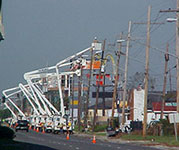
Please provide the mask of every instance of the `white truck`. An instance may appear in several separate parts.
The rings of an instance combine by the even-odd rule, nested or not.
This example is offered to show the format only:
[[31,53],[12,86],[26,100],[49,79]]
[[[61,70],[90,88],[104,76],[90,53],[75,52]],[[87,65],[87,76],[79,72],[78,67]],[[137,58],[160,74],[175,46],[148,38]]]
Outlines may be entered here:
[[62,117],[58,115],[54,115],[53,118],[52,132],[53,133],[55,134],[56,132],[57,134],[60,133],[62,130],[63,132],[63,124]]
[[53,126],[53,117],[47,117],[46,122],[44,126],[45,128],[45,132],[49,133],[52,132]]

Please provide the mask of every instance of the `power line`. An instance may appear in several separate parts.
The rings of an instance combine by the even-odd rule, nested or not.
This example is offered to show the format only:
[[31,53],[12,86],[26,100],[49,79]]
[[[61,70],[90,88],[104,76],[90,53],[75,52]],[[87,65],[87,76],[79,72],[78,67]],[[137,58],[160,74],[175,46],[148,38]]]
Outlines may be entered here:
[[[160,49],[156,47],[152,47],[150,44],[150,48],[156,51],[163,53],[164,53],[166,52],[162,50],[164,49]],[[170,53],[167,53],[173,57],[177,58],[178,57],[174,54]],[[143,45],[146,45],[146,43],[139,42],[135,41],[136,42]],[[132,40],[132,39],[131,38],[131,40]]]

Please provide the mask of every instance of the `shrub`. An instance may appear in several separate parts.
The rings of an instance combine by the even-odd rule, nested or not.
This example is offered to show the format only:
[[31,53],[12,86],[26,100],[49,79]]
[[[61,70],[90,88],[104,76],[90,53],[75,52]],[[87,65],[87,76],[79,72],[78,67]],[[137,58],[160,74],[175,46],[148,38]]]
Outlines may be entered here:
[[119,127],[119,118],[117,118],[115,117],[113,121],[113,128]]
[[7,109],[3,109],[5,110],[0,110],[0,117],[1,121],[3,119],[5,119],[11,116],[11,114],[9,110]]
[[[78,132],[78,125],[75,125],[74,127],[74,131]],[[84,131],[83,130],[83,126],[80,126],[80,132]]]
[[160,121],[156,122],[156,123],[149,127],[148,132],[149,135],[162,135],[161,132],[162,134],[161,130],[162,128],[163,134],[164,136],[173,135],[174,135],[174,128],[172,123],[171,125],[167,119],[160,119]]
[[94,131],[97,132],[101,132],[106,130],[107,126],[108,125],[96,125]]
[[160,119],[160,123],[162,124],[163,134],[167,136],[170,135],[174,135],[174,125],[170,123],[169,122],[167,119]]
[[0,126],[0,139],[13,139],[15,136],[15,134],[13,130],[8,127],[2,126]]

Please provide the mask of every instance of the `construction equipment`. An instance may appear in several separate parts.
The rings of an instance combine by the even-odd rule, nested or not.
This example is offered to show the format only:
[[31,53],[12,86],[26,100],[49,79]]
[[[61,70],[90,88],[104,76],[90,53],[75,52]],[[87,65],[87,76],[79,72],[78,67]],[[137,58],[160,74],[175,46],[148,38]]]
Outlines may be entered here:
[[[91,49],[98,50],[99,45],[96,45],[92,44],[92,46],[77,53],[59,62],[54,66],[44,68],[25,73],[24,76],[25,81],[26,79],[27,85],[23,85],[22,83],[19,83],[18,87],[8,89],[3,91],[3,93],[5,97],[17,110],[20,115],[24,118],[28,118],[30,120],[31,126],[35,129],[52,132],[58,132],[62,129],[65,132],[72,132],[71,119],[70,114],[68,114],[69,110],[65,107],[64,103],[62,87],[62,76],[65,76],[65,83],[64,88],[69,91],[68,92],[68,96],[70,96],[70,76],[76,74],[77,76],[81,76],[81,71],[78,67],[79,63],[83,68],[86,64],[86,59],[82,58],[81,56],[85,53],[91,50]],[[48,84],[48,79],[53,77],[56,80],[59,93],[60,101],[61,99],[60,106],[60,111],[57,110],[49,101],[44,94],[45,93],[43,92],[48,90],[43,83],[44,78],[46,80]],[[32,108],[30,114],[26,114],[20,110],[16,104],[15,104],[11,98],[13,95],[23,93],[24,96],[30,104]],[[6,102],[5,105],[11,112],[15,119],[18,116],[11,110],[9,106],[8,106]],[[68,66],[72,66],[74,67],[70,70],[61,69]]]

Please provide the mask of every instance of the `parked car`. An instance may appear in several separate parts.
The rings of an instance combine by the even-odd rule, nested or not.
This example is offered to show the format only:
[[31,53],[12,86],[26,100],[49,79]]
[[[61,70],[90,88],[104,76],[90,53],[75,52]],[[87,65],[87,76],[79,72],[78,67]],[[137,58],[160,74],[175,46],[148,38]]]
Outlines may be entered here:
[[26,130],[27,133],[29,130],[29,122],[26,120],[18,120],[15,126],[15,131],[17,132],[19,130]]

